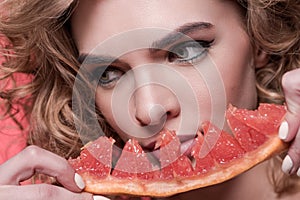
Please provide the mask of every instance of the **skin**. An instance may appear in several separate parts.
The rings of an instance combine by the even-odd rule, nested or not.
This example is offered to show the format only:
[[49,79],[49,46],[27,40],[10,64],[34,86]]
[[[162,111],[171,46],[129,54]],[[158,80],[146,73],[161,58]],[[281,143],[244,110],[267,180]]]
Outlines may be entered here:
[[[85,193],[80,193],[82,190],[76,184],[74,180],[75,174],[74,170],[69,165],[66,160],[52,153],[35,146],[30,146],[0,166],[1,181],[0,182],[0,199],[19,199],[30,200],[47,199],[65,199],[92,200],[93,198],[91,194]],[[27,185],[20,187],[20,182],[24,181],[33,176],[36,172],[56,177],[59,183],[63,185],[64,188],[47,184],[31,185]]]
[[[156,84],[140,84],[141,78],[165,85],[157,80],[151,71],[144,68],[138,69],[149,63],[153,65],[158,63],[171,66],[173,70],[181,74],[190,85],[195,95],[198,108],[201,112],[198,117],[200,122],[211,118],[212,112],[211,108],[216,105],[212,103],[206,83],[202,76],[198,76],[194,66],[200,67],[216,67],[222,78],[226,98],[221,100],[245,108],[256,108],[255,76],[254,71],[256,67],[263,67],[266,62],[267,57],[262,51],[257,51],[251,45],[244,29],[240,11],[233,2],[208,1],[196,0],[184,5],[179,1],[132,1],[113,0],[109,1],[92,1],[81,3],[72,18],[73,27],[72,31],[80,54],[85,56],[92,52],[93,57],[111,56],[119,60],[112,63],[114,70],[105,75],[100,74],[97,80],[108,79],[117,77],[117,81],[111,81],[108,87],[100,84],[96,90],[96,104],[110,124],[124,141],[134,137],[146,149],[153,150],[153,144],[157,138],[157,130],[146,137],[134,128],[129,130],[122,127],[122,120],[129,126],[147,128],[151,125],[158,125],[162,128],[172,129],[176,130],[182,143],[190,140],[194,137],[185,132],[181,133],[179,129],[180,119],[185,118],[182,113],[183,107],[188,105],[178,103],[178,96],[166,88]],[[145,46],[152,46],[153,41],[161,40],[159,36],[153,39],[143,38],[146,44],[137,49],[131,49],[121,55],[112,50],[110,50],[128,44],[122,40],[115,42],[120,46],[104,46],[113,36],[133,30],[152,27],[156,27],[171,30],[176,30],[185,25],[194,22],[207,22],[213,25],[213,29],[208,31],[199,30],[195,33],[186,35],[195,40],[214,39],[213,43],[203,58],[193,66],[188,65],[183,68],[179,63],[165,62],[166,54],[151,55]],[[200,194],[204,195],[209,199],[214,199],[222,196],[226,199],[257,199],[275,196],[265,174],[266,164],[262,165],[244,174],[233,180],[206,190],[200,190],[182,195],[190,195],[188,199],[195,198]],[[130,84],[132,80],[134,89],[128,96],[124,95],[118,103],[128,105],[127,115],[115,109],[114,98],[116,93],[124,90],[121,85]],[[299,97],[294,94],[297,87],[292,90],[286,87],[295,84],[284,80],[283,84],[288,98],[289,96],[294,97],[293,101],[297,105]],[[291,172],[298,168],[297,142],[294,142],[289,152],[295,163]],[[289,135],[286,141],[293,139],[297,131],[289,129]],[[238,192],[230,193],[226,192],[236,186],[243,188]],[[93,74],[96,62],[89,66],[84,66]],[[249,183],[252,179],[254,186],[251,191],[253,195],[249,195]],[[213,114],[222,115],[224,110],[216,108]],[[291,122],[292,128],[299,129],[299,123]],[[259,174],[262,179],[258,185],[254,178]],[[124,74],[131,73],[130,78],[123,80]],[[99,44],[107,48],[97,49]],[[290,114],[287,114],[287,121],[290,122]],[[154,105],[159,105],[160,109],[155,109]],[[163,71],[156,71],[156,76]],[[295,109],[295,113],[299,113],[299,109]],[[138,38],[132,41],[138,42]],[[100,62],[99,66],[105,64]]]
[[[132,30],[151,27],[156,27],[171,30],[177,30],[181,27],[191,23],[200,22],[206,22],[212,24],[212,28],[208,30],[198,30],[188,36],[195,40],[214,40],[213,44],[202,58],[193,65],[187,64],[179,64],[165,60],[168,55],[162,53],[150,54],[148,49],[141,49],[125,53],[119,57],[113,53],[109,56],[119,58],[118,62],[111,64],[118,69],[107,76],[122,78],[122,74],[131,72],[135,90],[127,100],[125,95],[120,98],[124,102],[128,101],[128,116],[131,120],[122,127],[118,125],[126,119],[126,115],[114,108],[114,94],[123,89],[121,85],[128,84],[129,80],[119,81],[123,83],[118,85],[117,81],[111,82],[111,88],[98,86],[97,91],[96,104],[112,127],[117,131],[121,138],[125,141],[134,136],[145,147],[150,147],[156,140],[157,134],[153,133],[149,136],[139,135],[140,129],[123,130],[128,123],[133,127],[146,127],[150,125],[158,125],[164,122],[161,128],[177,130],[182,143],[190,139],[195,135],[187,135],[188,130],[179,132],[180,119],[186,118],[183,109],[191,110],[195,109],[185,99],[180,103],[182,96],[177,96],[169,89],[171,86],[156,78],[157,74],[165,73],[161,70],[151,72],[144,67],[141,71],[137,69],[146,64],[162,64],[166,66],[170,66],[171,70],[182,75],[195,96],[196,106],[200,112],[196,113],[200,123],[206,120],[210,120],[212,116],[212,109],[215,109],[213,115],[222,116],[225,110],[213,106],[231,103],[239,107],[250,108],[256,108],[256,101],[255,78],[254,73],[256,60],[248,37],[241,24],[242,24],[236,5],[232,3],[226,3],[208,2],[195,0],[184,6],[178,1],[165,1],[164,3],[156,1],[148,1],[144,2],[136,1],[129,4],[125,1],[91,1],[82,3],[72,17],[73,29],[73,35],[81,55],[89,54],[97,45],[108,40],[112,36]],[[210,94],[210,90],[221,89],[213,86],[218,82],[204,82],[218,79],[213,68],[220,73],[225,96],[215,97]],[[164,36],[158,36],[153,39],[144,38],[146,44],[142,46],[150,46],[155,41],[159,40]],[[140,84],[141,79],[158,83],[144,85]],[[93,56],[103,57],[101,50],[94,50]],[[96,63],[90,66],[85,66],[93,74]],[[166,47],[166,52],[176,45],[172,44],[170,48]],[[111,12],[117,12],[118,15],[111,16]],[[175,88],[183,87],[181,82]],[[159,105],[161,109],[155,109],[155,105]],[[163,74],[170,77],[171,72]],[[111,50],[106,48],[105,55]],[[205,79],[201,75],[210,77]],[[125,5],[129,10],[124,10]],[[104,63],[98,63],[99,67]],[[224,10],[227,14],[225,19]],[[231,27],[235,27],[234,32]],[[157,20],[159,18],[164,20]]]
[[[226,103],[230,102],[240,107],[252,108],[256,106],[256,92],[254,86],[254,67],[263,67],[265,55],[258,53],[250,44],[246,34],[241,26],[241,21],[236,7],[229,1],[222,2],[217,1],[193,0],[187,5],[182,5],[182,1],[177,0],[153,1],[145,1],[131,0],[130,2],[123,0],[117,0],[102,1],[90,0],[81,2],[72,19],[73,30],[75,41],[81,54],[87,54],[98,44],[115,34],[137,28],[156,27],[173,30],[186,23],[198,21],[206,21],[214,25],[214,30],[208,34],[213,35],[215,42],[209,50],[206,56],[197,64],[202,66],[206,63],[211,64],[212,59],[222,77],[226,94]],[[74,180],[75,173],[70,167],[66,160],[37,147],[30,146],[17,155],[0,166],[1,181],[0,185],[0,199],[29,199],[74,199],[90,200],[94,198],[91,194],[81,193],[81,189],[77,186]],[[176,100],[176,95],[163,87],[155,85],[148,85],[139,88],[133,93],[133,97],[129,101],[129,112],[132,123],[138,127],[144,127],[150,124],[160,124],[161,119],[164,119],[163,127],[167,128],[178,129],[178,124],[182,111]],[[245,173],[225,183],[176,196],[170,199],[197,199],[201,196],[206,199],[258,199],[275,199],[275,195],[267,181],[266,172],[266,164],[264,163]],[[289,111],[286,117],[289,127],[286,141],[293,141],[289,154],[294,162],[289,173],[296,173],[300,163],[299,152],[299,123],[300,103],[299,90],[300,80],[294,77],[300,77],[300,71],[296,70],[286,74],[283,80],[283,86]],[[174,71],[180,73],[191,86],[195,94],[206,94],[197,99],[199,108],[203,114],[199,121],[209,119],[211,114],[209,97],[207,88],[202,87],[204,77],[191,75],[199,73],[192,67],[187,67],[183,70],[179,66],[170,65]],[[111,111],[112,107],[108,104],[112,97],[112,89],[97,87],[97,105],[110,123],[117,131],[121,138],[125,140],[133,136],[127,133],[118,127]],[[141,49],[123,54],[122,59],[126,65],[126,71],[135,71],[140,65],[151,63],[161,63],[163,55],[149,56],[147,49]],[[35,171],[56,177],[63,187],[48,185],[38,185],[18,186],[20,181],[31,177]],[[146,147],[152,146],[150,141],[155,141],[155,134],[145,140],[137,135],[134,136]],[[164,108],[149,116],[149,106],[159,104]],[[189,140],[191,136],[181,134],[181,141]],[[300,196],[290,195],[282,199],[296,199]],[[144,73],[145,77],[151,80],[151,74]],[[138,80],[139,75],[134,73],[133,79]],[[167,104],[163,99],[172,99]],[[206,37],[207,31],[200,36]],[[162,99],[160,94],[166,94]],[[162,63],[168,66],[170,63]],[[161,110],[166,111],[163,115]]]
[[287,160],[287,157],[290,157],[292,162],[289,165],[288,162],[283,162],[282,168],[285,173],[292,174],[298,173],[296,174],[300,177],[300,152],[299,154],[300,148],[300,123],[299,119],[300,115],[300,95],[299,91],[300,87],[300,82],[298,78],[300,74],[300,70],[298,69],[286,73],[283,77],[282,84],[286,100],[288,111],[286,115],[285,120],[288,124],[288,128],[283,131],[287,136],[283,138],[280,136],[284,141],[292,143],[289,149],[288,154],[283,161]]

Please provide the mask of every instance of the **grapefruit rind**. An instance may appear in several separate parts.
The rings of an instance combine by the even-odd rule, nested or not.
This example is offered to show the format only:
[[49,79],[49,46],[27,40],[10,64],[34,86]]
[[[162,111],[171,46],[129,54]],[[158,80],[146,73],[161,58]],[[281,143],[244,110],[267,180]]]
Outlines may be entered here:
[[130,181],[111,176],[110,175],[105,179],[98,180],[88,173],[80,174],[86,182],[86,186],[85,191],[96,194],[109,195],[132,195],[141,196],[164,197],[208,186],[224,182],[250,169],[256,165],[264,161],[274,155],[278,154],[287,148],[287,144],[283,142],[277,137],[273,137],[268,140],[256,150],[246,153],[242,159],[238,158],[216,169],[211,169],[211,171],[203,175],[187,177],[177,177],[171,180],[147,180],[135,179]]
[[[165,197],[192,190],[224,182],[246,171],[275,155],[277,155],[287,149],[289,145],[278,138],[276,133],[286,111],[285,107],[272,104],[264,104],[257,109],[262,109],[267,108],[261,114],[260,111],[249,111],[245,109],[238,109],[230,105],[226,115],[229,127],[233,133],[232,137],[208,122],[203,125],[204,137],[200,132],[195,139],[194,145],[190,154],[195,159],[190,161],[195,161],[193,166],[189,164],[191,168],[191,174],[177,174],[175,170],[179,167],[186,166],[184,161],[189,158],[183,155],[185,159],[175,168],[171,167],[172,173],[166,173],[173,175],[165,177],[163,172],[170,166],[161,167],[162,169],[153,168],[153,176],[149,178],[141,178],[138,173],[136,176],[120,176],[114,172],[115,168],[110,170],[99,178],[93,166],[90,171],[88,167],[92,162],[85,163],[85,157],[73,159],[68,160],[73,167],[84,179],[86,186],[85,191],[96,194],[107,195],[125,195],[140,196]],[[167,131],[161,135],[169,136],[159,143],[160,148],[164,146],[166,142],[175,142],[171,149],[167,149],[166,154],[160,154],[160,163],[164,165],[164,159],[168,159],[174,153],[179,156],[180,153],[178,149],[180,143],[175,133]],[[143,150],[139,147],[138,142],[128,143],[130,147],[137,147],[138,151],[133,151],[132,158],[137,158],[143,156]],[[203,160],[199,151],[199,147],[205,147],[211,147],[208,155]],[[110,147],[114,141],[100,138],[94,142],[100,147],[104,140]],[[211,138],[211,134],[216,135],[220,134],[215,144],[212,147]],[[120,165],[126,165],[129,158],[123,159],[121,155],[118,161]],[[218,160],[219,156],[223,156],[225,150],[229,150],[230,156],[226,155],[224,159]],[[111,157],[106,155],[108,152],[111,156],[111,147],[105,154],[106,159],[111,161]],[[251,145],[256,144],[255,148],[242,144],[245,142],[252,142]],[[256,135],[266,135],[262,141],[258,141],[262,138]],[[263,123],[268,125],[267,133],[263,125]],[[148,161],[144,159],[141,160],[148,166]],[[202,163],[209,165],[203,165],[206,170],[202,171]],[[232,138],[237,141],[233,143]],[[90,144],[84,147],[89,148]],[[101,162],[100,159],[95,162]],[[258,120],[257,124],[254,120]],[[232,146],[236,147],[232,150]],[[171,154],[167,153],[171,150]],[[201,165],[196,165],[201,162]],[[235,149],[240,151],[233,151]],[[241,152],[236,154],[235,152]]]

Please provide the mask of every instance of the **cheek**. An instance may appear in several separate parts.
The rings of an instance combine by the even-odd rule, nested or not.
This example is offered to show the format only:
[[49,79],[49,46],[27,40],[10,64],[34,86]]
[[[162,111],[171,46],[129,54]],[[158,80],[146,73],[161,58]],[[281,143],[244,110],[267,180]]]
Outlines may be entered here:
[[200,121],[203,121],[210,120],[212,114],[211,113],[213,109],[212,107],[215,101],[221,98],[218,98],[219,94],[214,92],[217,86],[215,77],[211,77],[217,75],[210,69],[212,69],[209,63],[202,63],[200,67],[200,65],[195,67],[195,70],[191,70],[191,73],[186,76],[187,77],[195,96],[198,106],[199,113],[200,117]]
[[239,107],[251,109],[256,107],[257,101],[257,96],[255,82],[255,73],[254,69],[250,66],[249,65],[245,65],[243,70],[237,70],[234,74],[236,75],[229,76],[226,78],[224,80],[226,87],[226,92],[228,100],[228,102],[235,105]]
[[128,102],[124,97],[124,99],[120,105],[120,103],[119,98],[115,98],[113,91],[115,90],[105,90],[98,88],[96,94],[96,105],[98,109],[105,118],[106,122],[116,131],[121,138],[125,141],[128,139],[128,135],[120,128],[119,123],[123,124],[122,119],[126,119],[125,121],[133,124],[130,125],[133,126],[134,120],[133,122],[134,116],[132,110],[132,102],[130,101]]
[[229,46],[228,50],[226,51],[220,52],[219,55],[224,55],[215,60],[215,62],[221,74],[226,92],[227,102],[243,108],[252,108],[256,107],[257,102],[257,98],[255,82],[255,68],[253,64],[253,59],[251,46],[248,40],[245,39],[238,42]]
[[100,91],[99,88],[96,93],[96,105],[98,109],[99,110],[100,110],[102,114],[108,122],[110,124],[114,123],[113,122],[113,114],[111,106],[111,100],[112,94],[109,92],[107,92],[103,90]]

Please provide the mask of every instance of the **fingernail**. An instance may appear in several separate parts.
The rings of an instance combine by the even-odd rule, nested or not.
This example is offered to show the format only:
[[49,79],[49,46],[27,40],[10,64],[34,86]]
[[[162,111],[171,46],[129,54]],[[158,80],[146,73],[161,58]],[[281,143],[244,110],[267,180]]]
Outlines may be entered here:
[[300,167],[297,172],[297,176],[300,177]]
[[293,162],[289,155],[287,155],[284,159],[282,165],[282,171],[287,174],[289,174],[293,166]]
[[82,178],[79,174],[75,173],[75,175],[74,179],[76,184],[80,189],[84,189],[85,188],[85,184]]
[[279,131],[279,138],[283,140],[285,140],[287,137],[288,133],[288,129],[289,129],[287,121],[283,121],[280,126]]
[[107,198],[102,196],[93,196],[93,200],[111,200]]

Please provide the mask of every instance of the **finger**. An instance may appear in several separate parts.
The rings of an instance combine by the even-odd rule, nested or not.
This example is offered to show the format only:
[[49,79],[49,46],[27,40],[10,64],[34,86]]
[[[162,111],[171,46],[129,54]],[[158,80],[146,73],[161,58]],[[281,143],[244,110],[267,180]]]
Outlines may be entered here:
[[288,105],[289,103],[289,108],[291,112],[298,111],[299,111],[300,105],[298,104],[300,101],[299,96],[300,98],[299,90],[300,92],[300,81],[299,77],[300,73],[300,68],[293,70],[285,73],[282,78],[282,87],[284,91],[285,96],[289,98],[286,98]]
[[0,185],[17,185],[21,182],[33,176],[36,172],[48,175],[56,178],[58,182],[71,191],[75,192],[79,192],[83,189],[85,185],[81,178],[68,163],[65,159],[55,154],[35,146],[29,146],[24,150],[11,159],[6,162],[0,166],[0,172],[1,176],[0,181]]
[[281,123],[278,134],[280,139],[281,139],[286,142],[288,142],[292,141],[295,137],[297,133],[298,129],[300,125],[300,116],[297,115],[292,113],[289,111],[287,111],[285,118],[285,120]]
[[298,129],[295,139],[292,142],[287,155],[284,159],[282,165],[282,170],[287,174],[293,174],[297,173],[298,176],[300,176],[300,169],[299,171],[300,163],[300,129]]
[[296,69],[286,73],[283,77],[282,80],[282,86],[284,91],[287,108],[288,109],[287,113],[285,117],[285,121],[281,124],[279,131],[279,137],[285,141],[288,142],[292,141],[295,137],[297,133],[297,131],[300,125],[300,81],[299,77],[300,73],[300,69]]
[[67,190],[61,187],[56,186],[47,184],[35,184],[37,185],[15,186],[0,186],[0,199],[19,200],[19,199],[26,200],[54,200],[52,199],[59,200],[93,200],[93,198],[92,194],[86,193],[74,193]]
[[103,196],[100,196],[96,195],[98,196],[93,196],[93,200],[111,200]]

